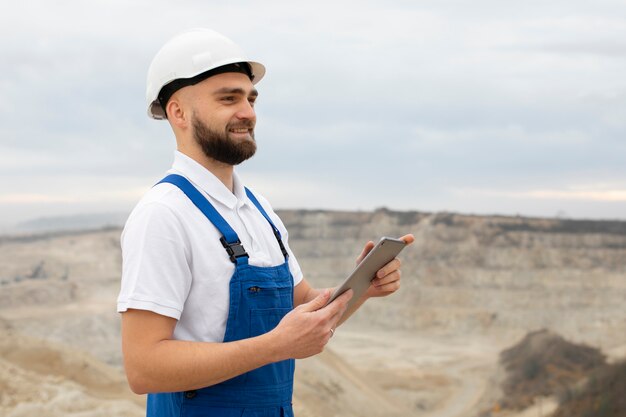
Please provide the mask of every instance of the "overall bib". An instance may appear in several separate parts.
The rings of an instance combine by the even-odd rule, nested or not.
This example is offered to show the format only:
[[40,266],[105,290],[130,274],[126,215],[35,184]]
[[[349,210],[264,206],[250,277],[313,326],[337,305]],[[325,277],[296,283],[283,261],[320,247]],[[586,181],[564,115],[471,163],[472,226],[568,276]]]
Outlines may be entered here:
[[[236,233],[203,195],[184,177],[173,174],[161,180],[179,187],[217,229],[223,236],[220,240],[225,249],[226,254],[235,265],[235,271],[230,280],[230,302],[224,342],[234,341],[257,336],[272,330],[287,313],[293,309],[293,279],[289,269],[287,252],[282,242],[280,233],[253,194],[246,188],[247,196],[267,220],[274,233],[285,259],[283,264],[271,267],[259,267],[248,264],[248,256]],[[266,365],[218,384],[197,390],[181,392],[148,394],[147,417],[293,417],[292,405],[293,379],[295,361],[291,359]]]

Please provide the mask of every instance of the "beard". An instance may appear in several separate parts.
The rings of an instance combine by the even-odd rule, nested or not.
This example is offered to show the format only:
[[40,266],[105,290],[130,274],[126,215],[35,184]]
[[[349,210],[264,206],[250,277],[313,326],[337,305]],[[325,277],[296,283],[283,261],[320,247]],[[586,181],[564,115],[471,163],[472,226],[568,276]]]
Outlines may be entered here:
[[229,133],[230,129],[245,128],[251,129],[255,126],[253,121],[246,120],[227,124],[226,128],[223,132],[213,129],[199,119],[194,115],[192,123],[193,129],[193,135],[197,143],[200,145],[203,152],[207,157],[229,165],[237,165],[253,156],[256,151],[256,144],[253,130],[250,131],[251,140],[247,139],[237,143],[229,137]]

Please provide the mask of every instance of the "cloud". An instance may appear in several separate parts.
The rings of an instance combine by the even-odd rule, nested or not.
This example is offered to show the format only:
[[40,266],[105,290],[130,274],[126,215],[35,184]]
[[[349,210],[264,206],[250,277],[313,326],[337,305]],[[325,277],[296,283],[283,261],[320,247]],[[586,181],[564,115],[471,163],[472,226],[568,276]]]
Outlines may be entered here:
[[564,189],[536,189],[519,191],[486,189],[476,189],[470,188],[453,190],[460,195],[487,196],[496,196],[516,199],[563,200],[575,200],[601,202],[626,202],[626,187],[622,188],[611,188],[611,186],[602,184],[598,185],[569,186]]
[[619,190],[602,190],[596,191],[592,190],[586,191],[575,191],[569,190],[565,191],[557,190],[536,190],[524,193],[510,194],[512,197],[519,198],[530,198],[553,199],[573,199],[580,200],[603,201],[611,201],[626,202],[626,189]]
[[[622,2],[605,0],[595,2],[530,0],[522,6],[509,2],[444,0],[423,4],[407,1],[324,1],[300,4],[284,1],[226,3],[98,0],[89,3],[70,0],[54,4],[40,0],[11,3],[0,18],[0,72],[0,182],[0,200],[17,208],[7,218],[19,218],[18,201],[30,202],[28,215],[47,208],[45,202],[57,201],[61,213],[64,201],[86,199],[85,211],[100,201],[103,208],[129,204],[128,197],[143,185],[150,186],[171,164],[174,141],[167,123],[150,121],[145,114],[145,75],[152,56],[169,36],[189,27],[209,26],[231,37],[268,67],[268,75],[259,85],[258,155],[240,168],[252,184],[268,190],[275,206],[378,207],[517,212],[554,213],[556,199],[571,215],[602,216],[626,212],[618,179],[626,177],[626,78],[625,44],[626,28]],[[484,190],[479,201],[468,204],[471,195],[457,190]],[[580,191],[571,184],[589,184]],[[91,193],[95,183],[103,194]]]

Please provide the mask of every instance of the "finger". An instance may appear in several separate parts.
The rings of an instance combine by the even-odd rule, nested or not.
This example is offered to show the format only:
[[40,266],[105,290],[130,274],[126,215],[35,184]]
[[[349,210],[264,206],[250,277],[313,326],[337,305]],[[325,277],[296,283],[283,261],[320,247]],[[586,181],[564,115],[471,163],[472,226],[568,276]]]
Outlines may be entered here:
[[328,318],[328,323],[330,327],[334,329],[338,326],[341,319],[346,312],[347,310],[347,305],[345,305],[334,314]]
[[373,241],[368,241],[365,246],[362,252],[357,258],[356,263],[359,264],[365,257],[374,247],[375,246]]
[[343,293],[338,297],[334,300],[332,304],[335,304],[340,307],[345,306],[352,297],[354,293],[352,289],[349,289]]
[[382,286],[383,285],[388,284],[392,282],[399,281],[401,277],[401,270],[397,270],[381,278],[377,278],[372,281],[372,285],[373,285],[378,288]]
[[311,312],[316,311],[324,307],[330,297],[330,290],[324,289],[319,295],[309,302],[301,305],[300,308],[302,311]]
[[329,316],[333,316],[339,312],[345,309],[349,300],[353,297],[353,292],[350,288],[349,290],[343,293],[329,304],[327,307]]
[[328,319],[332,328],[336,328],[337,327],[339,322],[348,309],[348,301],[352,298],[353,294],[352,290],[349,290],[350,294],[350,297],[346,299],[346,302],[339,305],[338,306],[338,307]]
[[330,340],[333,335],[330,331],[330,328],[325,334],[324,338],[322,339],[322,343],[324,346],[329,343]]
[[404,242],[408,245],[412,244],[415,240],[415,237],[412,235],[414,234],[407,234],[400,238],[400,239],[406,241]]
[[400,281],[396,280],[396,281],[376,287],[376,291],[379,293],[392,293],[396,291],[400,288]]
[[394,258],[393,260],[388,263],[379,270],[376,275],[376,278],[382,278],[400,268],[401,264],[401,262],[399,258]]
[[339,323],[345,312],[343,309],[342,311],[340,311],[336,314],[331,317],[328,321],[328,326],[329,324],[330,328],[336,329],[338,327]]

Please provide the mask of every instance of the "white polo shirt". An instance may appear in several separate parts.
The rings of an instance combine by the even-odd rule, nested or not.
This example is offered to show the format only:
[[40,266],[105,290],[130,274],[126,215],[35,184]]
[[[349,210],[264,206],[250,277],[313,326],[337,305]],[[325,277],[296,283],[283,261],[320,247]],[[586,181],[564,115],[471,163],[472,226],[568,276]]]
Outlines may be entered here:
[[[169,183],[163,183],[152,187],[140,201],[128,218],[121,237],[123,261],[121,288],[117,303],[117,312],[124,312],[128,309],[148,310],[178,320],[174,333],[174,339],[216,342],[221,342],[224,336],[229,306],[229,282],[235,268],[220,241],[221,234],[179,188]],[[246,195],[244,186],[235,173],[234,178],[234,193],[209,171],[188,156],[176,151],[173,166],[167,173],[183,175],[203,194],[238,235],[249,257],[249,264],[257,266],[274,266],[284,263],[284,258],[270,224]],[[288,232],[265,198],[251,190],[281,233],[283,242],[289,254],[289,266],[296,286],[302,279],[302,272],[288,245]]]

